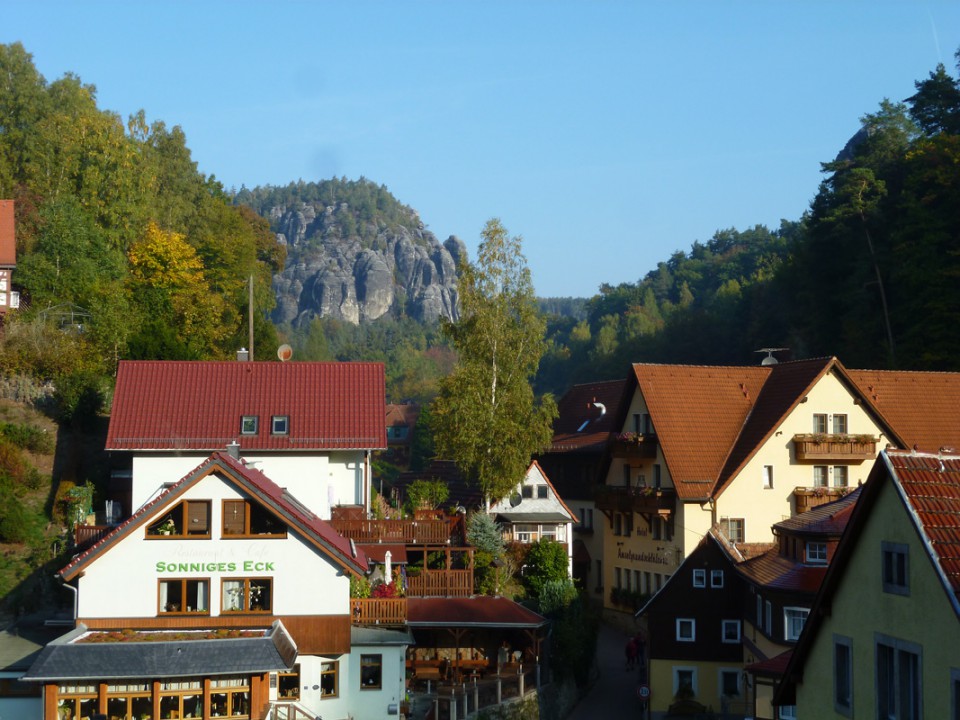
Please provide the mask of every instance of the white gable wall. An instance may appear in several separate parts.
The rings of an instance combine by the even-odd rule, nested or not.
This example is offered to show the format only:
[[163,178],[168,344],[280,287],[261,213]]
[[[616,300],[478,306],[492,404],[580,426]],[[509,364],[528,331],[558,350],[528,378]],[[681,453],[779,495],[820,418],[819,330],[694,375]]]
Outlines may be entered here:
[[214,473],[200,481],[179,498],[155,514],[156,520],[184,499],[211,500],[211,539],[186,539],[146,536],[146,523],[115,545],[89,565],[79,580],[78,617],[84,618],[152,617],[159,616],[159,580],[175,578],[209,578],[210,616],[219,616],[221,581],[229,578],[273,578],[273,615],[349,615],[349,580],[340,567],[291,531],[285,539],[221,539],[222,500],[242,498],[243,494]]
[[[344,451],[327,453],[282,454],[242,455],[244,462],[262,472],[276,484],[286,489],[300,502],[321,518],[330,519],[332,505],[365,505],[368,494],[365,490],[365,464],[363,451]],[[188,475],[210,456],[204,453],[173,455],[165,453],[149,454],[134,454],[132,472],[132,508],[123,508],[124,512],[134,513],[161,493],[165,486]]]
[[[848,434],[869,434],[877,437],[882,431],[860,405],[854,403],[854,397],[833,373],[828,373],[808,394],[806,402],[801,402],[785,419],[717,500],[716,520],[726,517],[744,518],[745,542],[772,542],[772,525],[790,517],[793,512],[793,492],[796,487],[814,487],[814,465],[827,465],[830,469],[829,484],[833,486],[832,468],[840,464],[848,467],[848,486],[851,491],[866,479],[873,464],[872,460],[850,463],[831,461],[797,463],[793,439],[795,435],[813,433],[813,414],[843,414],[847,416]],[[773,488],[764,489],[764,465],[773,467]],[[878,451],[885,446],[886,440],[882,438],[877,444]]]

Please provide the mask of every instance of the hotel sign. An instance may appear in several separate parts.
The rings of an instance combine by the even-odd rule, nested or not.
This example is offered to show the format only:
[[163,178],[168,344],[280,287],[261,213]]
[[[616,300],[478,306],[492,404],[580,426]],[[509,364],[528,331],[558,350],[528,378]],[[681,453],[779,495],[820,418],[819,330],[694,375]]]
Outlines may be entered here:
[[626,550],[618,547],[617,554],[618,559],[634,562],[642,562],[661,565],[668,565],[669,563],[666,557],[662,554],[654,552],[635,552],[632,550]]
[[169,572],[173,573],[196,572],[236,572],[240,569],[244,572],[275,572],[275,562],[245,560],[240,562],[166,562],[160,561],[156,563],[155,568],[158,573]]

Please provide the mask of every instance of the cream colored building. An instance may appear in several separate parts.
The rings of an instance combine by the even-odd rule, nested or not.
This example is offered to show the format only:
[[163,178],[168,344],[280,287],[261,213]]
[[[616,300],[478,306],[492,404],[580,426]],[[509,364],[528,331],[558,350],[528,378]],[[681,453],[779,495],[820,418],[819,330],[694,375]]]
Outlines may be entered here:
[[621,415],[604,486],[598,489],[597,508],[604,516],[604,605],[611,610],[634,611],[641,597],[656,593],[715,523],[735,544],[771,542],[771,526],[808,508],[840,497],[864,481],[875,457],[885,445],[904,446],[874,400],[835,357],[752,367],[721,367],[635,364],[626,390],[630,403]]

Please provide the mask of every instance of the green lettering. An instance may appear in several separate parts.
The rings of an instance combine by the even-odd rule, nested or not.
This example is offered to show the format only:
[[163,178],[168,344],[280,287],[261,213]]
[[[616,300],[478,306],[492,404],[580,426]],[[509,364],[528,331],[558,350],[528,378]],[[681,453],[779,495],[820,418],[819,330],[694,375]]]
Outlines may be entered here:
[[274,564],[273,562],[268,562],[270,563],[265,563],[265,570],[268,571],[275,571]]
[[232,572],[236,571],[236,563],[232,562],[231,562],[227,564],[227,571]]
[[249,561],[244,561],[243,566],[243,570],[246,572],[254,570],[254,564],[253,562],[248,560]]
[[156,563],[156,572],[160,573],[164,572],[165,568],[165,566],[164,562],[160,561]]

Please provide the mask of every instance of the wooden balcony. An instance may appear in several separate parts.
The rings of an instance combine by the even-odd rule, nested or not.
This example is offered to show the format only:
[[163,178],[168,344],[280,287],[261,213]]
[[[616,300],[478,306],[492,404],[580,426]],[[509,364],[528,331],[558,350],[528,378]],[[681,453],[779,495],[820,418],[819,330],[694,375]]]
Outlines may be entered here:
[[428,570],[417,573],[409,572],[407,576],[407,595],[413,597],[428,597],[432,596],[449,597],[469,597],[473,595],[473,569],[452,570]]
[[676,511],[676,493],[674,489],[628,486],[609,486],[605,485],[597,487],[595,498],[596,507],[602,511],[611,512],[635,512],[649,515],[658,514],[667,518]]
[[839,499],[847,495],[853,489],[848,487],[796,487],[793,492],[796,506],[796,513],[800,514],[816,507]]
[[403,598],[369,598],[363,599],[351,598],[352,623],[356,625],[376,625],[399,626],[405,625],[407,617],[407,600]]
[[330,523],[339,534],[360,543],[421,544],[442,545],[450,542],[453,531],[453,524],[446,519],[383,520],[341,519],[333,518]]
[[612,439],[610,445],[610,452],[614,457],[623,458],[635,458],[652,459],[656,458],[658,444],[657,435],[650,433],[622,433]]
[[793,439],[797,461],[818,462],[835,462],[858,463],[868,460],[873,460],[876,456],[876,445],[879,439],[869,435],[827,434],[796,434]]
[[82,550],[87,548],[108,534],[116,526],[94,525],[74,525],[74,545],[77,550]]

